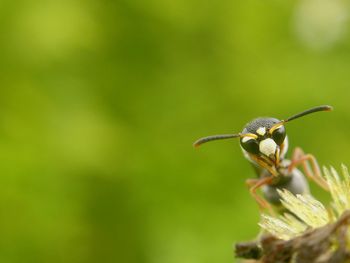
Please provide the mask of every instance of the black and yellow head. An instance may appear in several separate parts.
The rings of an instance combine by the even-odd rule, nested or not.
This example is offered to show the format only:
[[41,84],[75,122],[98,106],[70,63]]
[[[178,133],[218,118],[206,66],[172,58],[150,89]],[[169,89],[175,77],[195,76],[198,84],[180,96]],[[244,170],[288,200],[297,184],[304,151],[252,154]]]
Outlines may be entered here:
[[279,146],[283,143],[286,137],[286,132],[285,128],[283,124],[280,125],[281,121],[277,119],[273,118],[257,118],[247,124],[244,128],[241,134],[240,143],[243,149],[250,153],[254,154],[265,153],[266,156],[270,155],[272,149],[274,149]]
[[235,134],[217,135],[205,137],[198,140],[194,143],[194,146],[198,146],[209,141],[230,138],[240,138],[240,144],[246,157],[251,161],[260,165],[261,161],[265,163],[269,166],[277,166],[286,153],[288,146],[288,141],[284,124],[292,120],[314,112],[323,111],[328,111],[333,110],[331,106],[325,105],[312,108],[292,116],[284,120],[279,120],[275,118],[268,117],[255,119],[248,123],[243,129],[241,133]]

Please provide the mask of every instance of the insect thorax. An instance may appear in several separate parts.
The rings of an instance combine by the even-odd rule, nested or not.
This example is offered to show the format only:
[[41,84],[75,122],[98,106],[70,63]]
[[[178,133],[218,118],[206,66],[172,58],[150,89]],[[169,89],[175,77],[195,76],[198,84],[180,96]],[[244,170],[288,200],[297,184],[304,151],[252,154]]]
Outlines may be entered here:
[[[304,194],[309,193],[309,185],[305,177],[302,172],[298,169],[294,168],[291,173],[287,174],[281,174],[277,176],[274,184],[262,186],[262,190],[263,194],[266,200],[272,204],[276,205],[280,204],[280,200],[281,198],[278,193],[277,189],[281,190],[285,189],[289,190],[292,194]],[[285,170],[282,171],[285,172]]]

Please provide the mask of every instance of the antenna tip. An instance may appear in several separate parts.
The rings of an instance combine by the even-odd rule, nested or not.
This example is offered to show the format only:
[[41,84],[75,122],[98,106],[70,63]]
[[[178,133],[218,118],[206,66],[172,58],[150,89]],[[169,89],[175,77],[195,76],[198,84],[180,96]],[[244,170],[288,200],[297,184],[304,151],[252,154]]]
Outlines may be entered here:
[[198,142],[194,142],[193,145],[194,148],[199,148],[200,144]]
[[332,111],[333,109],[333,107],[329,105],[325,105],[325,107],[324,105],[325,111]]

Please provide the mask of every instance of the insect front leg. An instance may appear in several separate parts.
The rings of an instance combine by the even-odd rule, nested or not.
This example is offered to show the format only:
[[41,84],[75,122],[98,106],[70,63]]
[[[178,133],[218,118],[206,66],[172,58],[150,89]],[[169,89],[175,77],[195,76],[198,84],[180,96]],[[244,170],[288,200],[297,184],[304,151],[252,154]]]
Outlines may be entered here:
[[[317,162],[316,158],[311,154],[305,154],[301,148],[299,147],[298,147],[294,150],[292,158],[291,163],[288,168],[289,173],[290,172],[296,167],[299,165],[302,165],[305,173],[307,177],[308,177],[315,182],[325,190],[329,192],[329,188],[325,180],[322,176],[321,171]],[[311,169],[309,164],[309,163],[311,164]]]
[[271,215],[274,215],[275,214],[272,208],[272,207],[267,201],[257,194],[257,190],[264,185],[271,183],[274,178],[273,176],[268,176],[270,177],[265,177],[257,179],[247,179],[246,182],[247,186],[250,187],[249,190],[251,194],[258,204],[261,211],[262,210],[267,209]]

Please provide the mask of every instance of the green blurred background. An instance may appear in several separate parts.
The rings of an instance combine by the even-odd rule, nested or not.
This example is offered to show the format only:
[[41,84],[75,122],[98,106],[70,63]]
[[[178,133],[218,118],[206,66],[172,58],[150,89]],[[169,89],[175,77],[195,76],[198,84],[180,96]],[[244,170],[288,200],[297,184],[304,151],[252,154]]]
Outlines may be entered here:
[[[84,263],[88,262],[187,263],[234,262],[232,243],[247,240],[257,235],[259,215],[257,206],[246,189],[244,181],[256,175],[243,157],[237,141],[216,142],[196,150],[192,148],[192,142],[199,137],[219,133],[239,132],[248,121],[259,116],[286,117],[315,105],[330,104],[336,109],[331,113],[319,113],[290,123],[287,128],[291,147],[302,146],[305,151],[315,154],[321,164],[339,167],[341,163],[350,164],[350,90],[350,55],[349,0],[246,0],[242,1],[158,0],[47,0],[29,1],[0,1],[0,66],[1,70],[0,109],[0,262]],[[328,200],[326,195],[316,190],[321,199]]]

